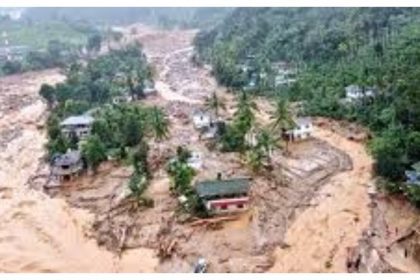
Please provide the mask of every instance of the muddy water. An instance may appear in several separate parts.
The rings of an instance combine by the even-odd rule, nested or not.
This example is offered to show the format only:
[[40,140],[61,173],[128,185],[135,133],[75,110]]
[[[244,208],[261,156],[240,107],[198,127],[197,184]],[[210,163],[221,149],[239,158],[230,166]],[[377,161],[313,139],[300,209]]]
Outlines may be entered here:
[[121,259],[98,247],[95,240],[86,237],[92,218],[87,212],[71,208],[62,200],[52,199],[41,192],[30,188],[28,181],[40,168],[42,164],[40,158],[44,155],[45,133],[38,128],[45,118],[45,106],[37,96],[38,89],[42,83],[55,83],[63,80],[63,76],[54,70],[9,77],[0,79],[0,92],[2,108],[0,123],[0,138],[1,142],[0,167],[0,271],[9,272],[39,272],[43,271],[66,272],[89,272],[93,271],[102,272],[125,271],[130,272],[153,271],[157,263],[152,251],[143,249],[126,252]]
[[333,146],[338,147],[349,155],[353,162],[353,170],[336,175],[320,189],[320,197],[315,197],[311,203],[315,207],[310,207],[298,217],[288,230],[285,241],[290,247],[286,249],[277,249],[275,253],[276,262],[270,271],[275,272],[346,272],[345,262],[347,255],[346,247],[356,246],[362,235],[363,230],[367,228],[370,220],[369,199],[367,192],[367,186],[371,181],[372,160],[365,150],[364,145],[350,141],[340,135],[324,129],[317,128],[314,134],[315,137],[326,141]]

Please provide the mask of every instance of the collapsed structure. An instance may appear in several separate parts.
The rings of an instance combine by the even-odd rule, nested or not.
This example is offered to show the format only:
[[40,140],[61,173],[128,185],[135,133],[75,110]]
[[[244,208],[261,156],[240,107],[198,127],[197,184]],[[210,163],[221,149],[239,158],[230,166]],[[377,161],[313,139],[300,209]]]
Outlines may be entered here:
[[72,151],[70,150],[64,154],[54,156],[51,162],[51,173],[52,177],[58,180],[59,182],[69,180],[76,176],[80,174],[84,167],[80,151]]

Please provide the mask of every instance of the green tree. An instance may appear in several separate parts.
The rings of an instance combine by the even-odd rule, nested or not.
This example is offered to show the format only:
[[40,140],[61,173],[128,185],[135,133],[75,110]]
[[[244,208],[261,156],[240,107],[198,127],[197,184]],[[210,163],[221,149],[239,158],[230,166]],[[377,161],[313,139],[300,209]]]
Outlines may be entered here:
[[216,92],[214,91],[211,96],[206,98],[205,103],[205,107],[215,112],[216,117],[219,117],[219,113],[221,109],[225,109],[225,105],[222,99],[217,96]]
[[279,139],[274,138],[272,133],[266,129],[262,129],[257,135],[256,137],[257,143],[256,148],[262,149],[262,150],[264,154],[265,158],[267,158],[268,162],[271,163],[271,158],[272,152],[275,148],[279,147],[278,140]]
[[149,115],[149,122],[153,135],[156,140],[160,141],[168,137],[169,131],[169,123],[167,118],[165,114],[162,110],[155,106],[151,108]]
[[106,150],[105,146],[103,144],[100,140],[100,139],[97,135],[91,134],[87,139],[82,145],[82,155],[85,159],[89,167],[96,173],[97,169],[101,162],[105,161],[107,159]]
[[98,33],[97,33],[90,35],[87,42],[87,46],[86,46],[88,51],[91,52],[99,52],[99,51],[101,47],[102,40],[102,36]]
[[54,103],[55,99],[55,88],[47,84],[42,84],[41,88],[40,89],[39,94],[42,98],[46,100],[48,107],[49,108],[51,109]]

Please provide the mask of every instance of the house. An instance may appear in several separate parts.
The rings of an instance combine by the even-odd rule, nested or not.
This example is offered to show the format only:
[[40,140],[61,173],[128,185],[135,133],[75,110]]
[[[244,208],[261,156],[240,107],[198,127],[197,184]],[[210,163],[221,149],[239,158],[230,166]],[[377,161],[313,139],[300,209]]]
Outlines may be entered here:
[[408,170],[405,172],[406,178],[406,183],[411,186],[415,185],[416,186],[420,186],[420,162],[418,162],[414,164],[413,163],[412,168],[414,170]]
[[294,128],[287,131],[286,130],[286,135],[289,141],[308,139],[307,138],[311,137],[313,130],[313,125],[311,119],[308,117],[299,117],[301,118],[297,118],[294,120],[295,126]]
[[199,130],[202,130],[207,128],[210,127],[211,124],[213,119],[211,115],[211,114],[208,113],[200,110],[193,112],[192,120],[193,120],[194,127]]
[[249,206],[249,197],[248,195],[250,187],[250,180],[246,178],[236,178],[225,180],[220,179],[198,182],[196,185],[196,190],[199,197],[203,202],[208,211],[215,214],[223,214],[247,210]]
[[214,121],[210,122],[209,126],[202,129],[202,131],[200,137],[202,139],[208,140],[215,139],[222,135],[223,135],[224,131],[225,131],[226,125],[224,121],[218,120],[219,121]]
[[126,103],[128,103],[132,101],[132,97],[127,93],[124,93],[124,94],[113,97],[112,102],[112,103],[116,105]]
[[155,87],[153,82],[149,80],[146,80],[144,83],[143,93],[146,97],[147,96],[153,95],[157,93],[157,91]]
[[190,158],[188,158],[187,162],[188,166],[189,166],[194,169],[197,170],[201,169],[203,164],[202,159],[202,157],[200,153],[196,152],[192,152]]
[[289,85],[295,82],[296,82],[296,77],[297,71],[295,67],[288,63],[283,61],[279,61],[271,64],[272,69],[275,74],[274,81],[274,86],[276,87],[284,85]]
[[51,175],[59,180],[59,181],[64,180],[70,180],[73,176],[77,176],[83,169],[84,165],[81,157],[81,153],[78,151],[71,151],[71,150],[63,154],[54,156],[51,162]]
[[352,102],[356,100],[359,100],[366,97],[373,97],[375,94],[375,92],[373,88],[367,88],[365,89],[357,85],[350,85],[345,88],[346,96],[345,100],[348,102]]
[[72,116],[67,118],[63,121],[60,124],[62,132],[65,136],[70,137],[72,133],[76,133],[74,134],[80,139],[82,139],[89,135],[90,133],[91,128],[94,121],[94,118],[89,115],[80,115],[78,116]]

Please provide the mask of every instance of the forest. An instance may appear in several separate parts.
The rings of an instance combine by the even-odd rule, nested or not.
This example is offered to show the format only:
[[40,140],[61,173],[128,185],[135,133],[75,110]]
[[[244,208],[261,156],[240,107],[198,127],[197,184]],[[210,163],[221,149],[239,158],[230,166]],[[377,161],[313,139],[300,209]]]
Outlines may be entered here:
[[[238,8],[220,24],[213,29],[200,32],[195,41],[199,61],[210,63],[219,83],[235,90],[244,89],[256,76],[256,86],[252,92],[259,95],[276,96],[293,102],[302,101],[304,105],[303,114],[315,116],[325,116],[357,122],[369,128],[373,135],[369,148],[376,161],[375,172],[384,179],[384,185],[387,190],[393,192],[406,191],[409,199],[418,204],[420,200],[418,188],[403,189],[404,172],[420,160],[420,95],[418,91],[420,84],[418,79],[420,66],[420,8],[260,8],[256,9]],[[297,69],[296,82],[287,85],[273,86],[267,82],[273,72],[271,65],[280,61],[292,65]],[[346,87],[353,84],[360,86],[364,92],[369,88],[374,88],[377,95],[351,104],[342,103]],[[252,70],[244,73],[238,65],[252,65]]]

